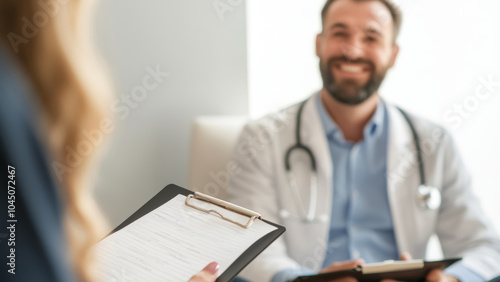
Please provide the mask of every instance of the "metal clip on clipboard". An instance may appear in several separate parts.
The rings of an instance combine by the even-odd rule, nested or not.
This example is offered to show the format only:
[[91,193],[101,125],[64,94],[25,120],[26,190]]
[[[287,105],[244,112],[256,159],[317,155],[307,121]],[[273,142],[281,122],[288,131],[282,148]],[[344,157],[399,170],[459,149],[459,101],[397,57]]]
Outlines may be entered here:
[[[196,193],[188,195],[185,201],[186,206],[190,207],[209,214],[213,213],[218,216],[227,221],[246,229],[252,225],[255,219],[261,219],[261,215],[255,212],[233,204],[216,198],[199,192],[194,192]],[[248,222],[245,224],[240,223],[223,216],[222,214],[213,209],[209,210],[198,207],[189,202],[193,198],[200,201],[207,202],[226,209],[249,218]]]

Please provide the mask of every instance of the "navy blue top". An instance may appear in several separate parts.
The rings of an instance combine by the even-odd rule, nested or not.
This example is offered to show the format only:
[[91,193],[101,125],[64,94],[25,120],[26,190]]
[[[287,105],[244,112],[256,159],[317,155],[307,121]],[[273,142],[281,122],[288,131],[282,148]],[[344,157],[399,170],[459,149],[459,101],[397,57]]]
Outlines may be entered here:
[[59,282],[76,281],[75,277],[69,266],[62,226],[62,206],[43,145],[36,133],[35,116],[33,98],[29,84],[19,67],[0,45],[0,190],[0,281],[22,281]]

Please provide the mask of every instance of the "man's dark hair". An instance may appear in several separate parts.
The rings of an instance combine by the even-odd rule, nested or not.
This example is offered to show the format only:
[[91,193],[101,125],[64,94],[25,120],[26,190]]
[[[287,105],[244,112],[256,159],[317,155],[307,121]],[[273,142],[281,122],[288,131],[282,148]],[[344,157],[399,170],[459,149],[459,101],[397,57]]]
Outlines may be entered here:
[[[401,23],[402,19],[402,15],[400,10],[399,9],[392,1],[388,0],[351,0],[356,2],[373,1],[378,1],[383,3],[387,8],[389,10],[392,17],[394,29],[394,39],[393,41],[395,42],[400,30]],[[332,3],[336,1],[337,0],[327,0],[322,10],[321,17],[322,15],[322,22],[324,26],[324,24],[327,12]]]

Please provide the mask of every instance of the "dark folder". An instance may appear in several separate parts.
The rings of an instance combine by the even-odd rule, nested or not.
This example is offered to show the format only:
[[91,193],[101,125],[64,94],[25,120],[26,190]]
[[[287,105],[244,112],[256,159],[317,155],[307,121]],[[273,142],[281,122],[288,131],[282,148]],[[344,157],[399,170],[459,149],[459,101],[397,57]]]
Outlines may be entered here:
[[379,272],[373,266],[370,273],[363,273],[363,267],[361,266],[355,269],[318,274],[319,275],[301,276],[292,281],[297,282],[326,282],[335,279],[346,277],[351,277],[355,278],[360,282],[377,282],[384,279],[392,279],[400,281],[412,282],[425,281],[425,277],[431,270],[438,269],[443,269],[460,260],[458,257],[453,259],[449,259],[437,261],[422,261],[420,266],[411,266],[395,271],[386,271],[387,267],[381,266]]
[[[263,219],[260,220],[277,228],[277,229],[269,233],[255,242],[252,246],[245,251],[231,264],[229,268],[221,274],[217,280],[219,282],[229,281],[232,279],[258,255],[282,234],[285,232],[285,228],[281,226]],[[183,188],[173,184],[170,184],[163,189],[122,223],[113,230],[110,234],[117,232],[133,222],[164,204],[180,194],[189,197],[187,198],[194,197],[194,192]],[[222,206],[227,209],[231,208],[228,206]],[[187,201],[186,200],[186,205],[190,206]],[[212,216],[214,215],[208,214],[206,216]],[[231,211],[238,212],[238,210],[233,210]],[[250,220],[248,225],[252,224]],[[251,220],[256,219],[254,216]],[[242,228],[246,228],[242,224]]]

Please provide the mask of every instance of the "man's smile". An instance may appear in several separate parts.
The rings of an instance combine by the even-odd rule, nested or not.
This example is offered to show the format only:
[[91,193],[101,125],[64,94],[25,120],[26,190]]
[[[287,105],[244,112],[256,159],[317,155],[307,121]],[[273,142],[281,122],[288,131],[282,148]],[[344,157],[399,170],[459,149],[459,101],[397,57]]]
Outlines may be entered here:
[[370,75],[373,69],[371,65],[364,63],[337,62],[335,62],[332,66],[335,77],[342,78],[368,78]]

